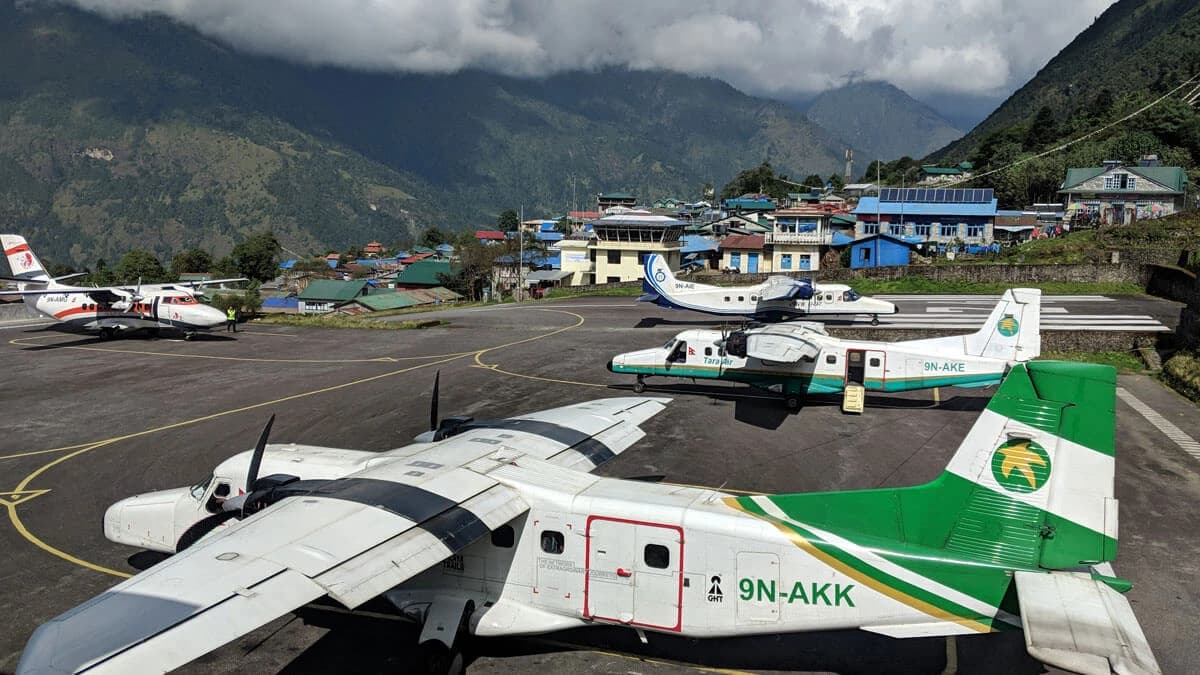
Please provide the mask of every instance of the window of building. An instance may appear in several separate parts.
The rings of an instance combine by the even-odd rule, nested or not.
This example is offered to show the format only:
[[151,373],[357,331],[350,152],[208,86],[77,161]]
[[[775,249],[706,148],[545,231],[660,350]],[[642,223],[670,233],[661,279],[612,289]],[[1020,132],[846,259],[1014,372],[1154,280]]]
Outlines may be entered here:
[[550,554],[559,555],[563,553],[565,544],[563,535],[561,532],[546,530],[541,533],[540,541],[542,551]]
[[826,363],[830,365],[834,365],[837,363],[837,359],[836,355],[826,355]]
[[939,237],[952,238],[958,236],[958,224],[943,224],[939,226]]
[[919,236],[925,237],[929,237],[931,233],[931,224],[917,224],[913,226],[914,235]]
[[799,269],[803,271],[811,270],[811,263],[812,257],[809,255],[800,255],[798,258],[799,265]]
[[606,282],[609,283],[619,283],[622,279],[618,276],[607,276],[606,278]]
[[871,259],[871,249],[864,246],[859,249],[860,255],[860,260],[863,262],[869,262]]
[[1137,181],[1136,177],[1129,175],[1127,177],[1125,190],[1133,191],[1137,189]]
[[621,250],[607,250],[607,263],[612,265],[616,265],[621,263]]
[[984,225],[967,225],[967,238],[983,238],[986,229]]
[[508,525],[503,525],[491,532],[491,542],[493,546],[504,548],[513,548],[515,541],[515,534],[513,528]]
[[646,259],[653,254],[647,251],[638,251],[638,261],[639,265],[645,265]]
[[665,546],[657,544],[650,544],[645,546],[644,551],[644,562],[648,567],[658,569],[664,569],[668,567],[670,563],[670,554],[669,549]]
[[597,249],[589,249],[589,258],[590,262],[595,263],[597,259]]
[[781,269],[788,270],[792,269],[792,254],[781,254],[780,261],[780,265]]
[[880,225],[877,223],[871,223],[867,222],[862,224],[862,230],[864,235],[872,235],[880,233]]
[[730,267],[740,269],[741,265],[741,252],[735,252],[730,254]]

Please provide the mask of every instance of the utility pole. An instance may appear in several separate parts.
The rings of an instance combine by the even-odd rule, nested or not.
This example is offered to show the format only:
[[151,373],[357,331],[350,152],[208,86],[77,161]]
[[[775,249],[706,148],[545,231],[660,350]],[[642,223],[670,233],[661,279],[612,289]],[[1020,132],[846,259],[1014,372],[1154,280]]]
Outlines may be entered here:
[[520,207],[520,220],[518,228],[519,242],[519,248],[520,252],[517,262],[517,275],[518,279],[517,290],[517,300],[521,302],[524,298],[523,270],[524,258],[523,233],[524,224],[523,209],[523,204]]

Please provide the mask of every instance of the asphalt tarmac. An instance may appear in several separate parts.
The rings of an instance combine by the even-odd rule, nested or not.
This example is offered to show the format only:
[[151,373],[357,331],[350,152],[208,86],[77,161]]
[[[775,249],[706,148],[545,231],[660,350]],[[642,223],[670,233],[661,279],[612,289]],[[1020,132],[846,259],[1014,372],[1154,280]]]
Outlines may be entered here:
[[[250,448],[270,413],[278,414],[271,440],[379,450],[401,446],[427,427],[433,371],[441,370],[441,414],[499,417],[630,392],[632,378],[606,372],[605,363],[617,352],[660,344],[680,329],[713,324],[712,320],[641,305],[632,309],[624,297],[440,312],[450,325],[417,331],[322,330],[248,325],[235,336],[217,332],[198,341],[131,339],[108,342],[33,328],[0,329],[0,359],[7,384],[0,393],[0,500],[9,518],[0,521],[0,673],[14,670],[25,641],[37,625],[96,595],[130,572],[130,550],[104,540],[99,522],[107,505],[132,494],[193,483],[230,455]],[[674,397],[668,409],[644,425],[649,436],[599,471],[610,476],[664,474],[673,482],[759,492],[789,492],[909,485],[937,476],[992,393],[989,389],[942,390],[936,403],[931,392],[868,397],[866,415],[843,416],[835,398],[813,398],[795,415],[769,394],[737,385],[651,380],[647,393]],[[1122,501],[1118,574],[1136,583],[1129,597],[1165,673],[1200,672],[1200,655],[1190,645],[1200,627],[1194,608],[1200,600],[1200,460],[1188,454],[1179,436],[1200,439],[1200,419],[1194,406],[1144,376],[1122,377],[1118,419],[1117,497]],[[852,673],[901,672],[1038,673],[1041,667],[1026,656],[1020,632],[947,640],[896,640],[855,632],[709,643],[650,636],[645,646],[627,629],[582,630],[541,640],[492,640],[473,645],[480,654],[467,672],[678,673],[682,657],[709,668]],[[307,612],[275,621],[187,666],[184,672],[408,672],[414,631],[396,622]],[[562,643],[585,641],[595,649],[563,652]],[[610,650],[632,651],[643,657],[609,655]]]

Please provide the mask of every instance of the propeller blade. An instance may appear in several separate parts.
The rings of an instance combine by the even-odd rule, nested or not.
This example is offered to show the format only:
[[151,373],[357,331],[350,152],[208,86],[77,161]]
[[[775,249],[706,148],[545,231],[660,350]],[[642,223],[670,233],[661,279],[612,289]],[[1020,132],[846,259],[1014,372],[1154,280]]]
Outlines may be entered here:
[[253,488],[253,484],[257,480],[260,467],[272,426],[276,416],[272,414],[262,431],[254,449],[248,471],[246,486],[246,493],[250,492]]
[[176,546],[176,553],[180,552],[189,547],[204,536],[228,520],[240,515],[240,511],[224,511],[205,518],[195,523],[183,533]]
[[435,380],[432,391],[430,415],[430,431],[436,431],[439,419],[438,415],[439,391],[440,369],[435,374]]

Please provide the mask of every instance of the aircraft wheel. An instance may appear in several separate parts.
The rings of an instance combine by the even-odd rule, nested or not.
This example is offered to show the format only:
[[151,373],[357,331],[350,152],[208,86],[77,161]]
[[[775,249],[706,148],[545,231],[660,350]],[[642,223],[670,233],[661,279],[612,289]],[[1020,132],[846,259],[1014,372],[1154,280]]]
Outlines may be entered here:
[[474,611],[474,602],[468,602],[465,607],[452,642],[453,647],[448,647],[439,640],[429,640],[419,645],[426,670],[429,675],[462,675],[465,671],[465,658],[462,647],[469,634],[469,620]]
[[794,412],[800,410],[801,406],[801,400],[799,396],[795,395],[788,395],[785,400],[785,404],[788,410]]
[[646,387],[644,380],[641,376],[639,376],[633,386],[633,392],[640,394],[645,391]]
[[183,337],[185,341],[192,341],[196,336],[196,332],[188,331],[190,332],[185,332]]
[[878,326],[880,322],[877,315],[873,315],[871,323],[872,326]]
[[102,340],[111,340],[115,335],[115,329],[111,328],[102,328],[99,333],[99,338]]

